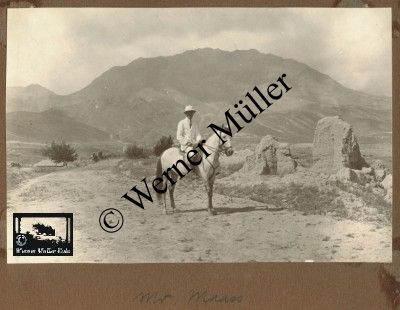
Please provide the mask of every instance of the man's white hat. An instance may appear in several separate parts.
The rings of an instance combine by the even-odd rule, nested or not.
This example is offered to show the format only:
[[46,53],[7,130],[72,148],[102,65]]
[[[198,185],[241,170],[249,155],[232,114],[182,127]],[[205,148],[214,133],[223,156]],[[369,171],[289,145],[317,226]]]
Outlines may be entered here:
[[197,111],[190,105],[189,105],[185,107],[184,113],[192,111],[195,112]]

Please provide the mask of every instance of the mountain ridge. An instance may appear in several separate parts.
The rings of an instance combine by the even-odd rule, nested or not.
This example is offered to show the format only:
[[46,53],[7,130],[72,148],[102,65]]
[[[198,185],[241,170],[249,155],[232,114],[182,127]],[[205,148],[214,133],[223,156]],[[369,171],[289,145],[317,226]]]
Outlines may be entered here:
[[176,55],[147,58],[137,58],[126,65],[112,67],[101,74],[85,87],[69,95],[52,97],[51,106],[61,110],[70,117],[95,128],[114,134],[123,140],[151,143],[163,133],[175,135],[177,121],[183,117],[182,112],[184,105],[191,104],[196,106],[201,127],[205,128],[209,123],[223,120],[224,112],[257,85],[261,90],[270,83],[275,81],[281,74],[285,73],[292,89],[285,98],[273,105],[266,114],[258,117],[248,129],[248,133],[259,135],[276,133],[281,139],[308,142],[312,140],[313,130],[319,118],[331,115],[342,115],[344,119],[354,125],[357,133],[364,134],[372,130],[374,134],[391,130],[391,98],[368,94],[348,88],[326,75],[311,67],[292,59],[287,59],[271,54],[265,54],[255,50],[238,50],[230,52],[217,49],[205,48],[186,51]]

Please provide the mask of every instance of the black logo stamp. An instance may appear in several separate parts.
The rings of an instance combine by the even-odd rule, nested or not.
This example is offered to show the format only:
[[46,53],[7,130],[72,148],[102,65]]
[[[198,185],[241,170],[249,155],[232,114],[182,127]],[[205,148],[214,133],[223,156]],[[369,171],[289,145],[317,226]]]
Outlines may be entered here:
[[73,213],[13,213],[13,256],[73,256]]
[[112,233],[119,231],[123,225],[124,220],[123,217],[122,213],[116,209],[112,208],[108,208],[102,212],[99,218],[99,223],[102,229],[107,232]]

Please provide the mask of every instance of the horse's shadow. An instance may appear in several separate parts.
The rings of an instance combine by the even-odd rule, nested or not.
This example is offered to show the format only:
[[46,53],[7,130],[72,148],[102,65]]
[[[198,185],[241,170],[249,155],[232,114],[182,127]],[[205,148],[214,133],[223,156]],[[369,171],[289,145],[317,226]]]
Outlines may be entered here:
[[[284,209],[286,208],[271,208],[271,207],[267,205],[265,206],[249,206],[236,208],[222,207],[214,208],[217,214],[216,215],[226,214],[241,213],[245,212],[262,211],[271,211],[269,212],[285,210]],[[204,212],[208,211],[206,207],[201,209],[190,209],[180,210],[176,212],[178,213],[185,213],[200,212]]]

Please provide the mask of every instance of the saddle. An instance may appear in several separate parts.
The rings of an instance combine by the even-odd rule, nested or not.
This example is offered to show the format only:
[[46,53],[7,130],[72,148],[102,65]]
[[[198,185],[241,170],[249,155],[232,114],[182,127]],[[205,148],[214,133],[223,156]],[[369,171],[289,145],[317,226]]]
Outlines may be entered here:
[[[181,158],[187,165],[190,169],[194,170],[195,174],[198,176],[199,176],[199,172],[197,167],[196,165],[192,165],[187,158],[187,154],[190,150],[187,152],[181,150],[180,146],[176,146],[178,147]],[[194,162],[200,162],[202,159],[202,155],[201,150],[197,147],[192,149],[195,150],[198,152],[198,153],[194,155],[192,153],[191,160]]]

